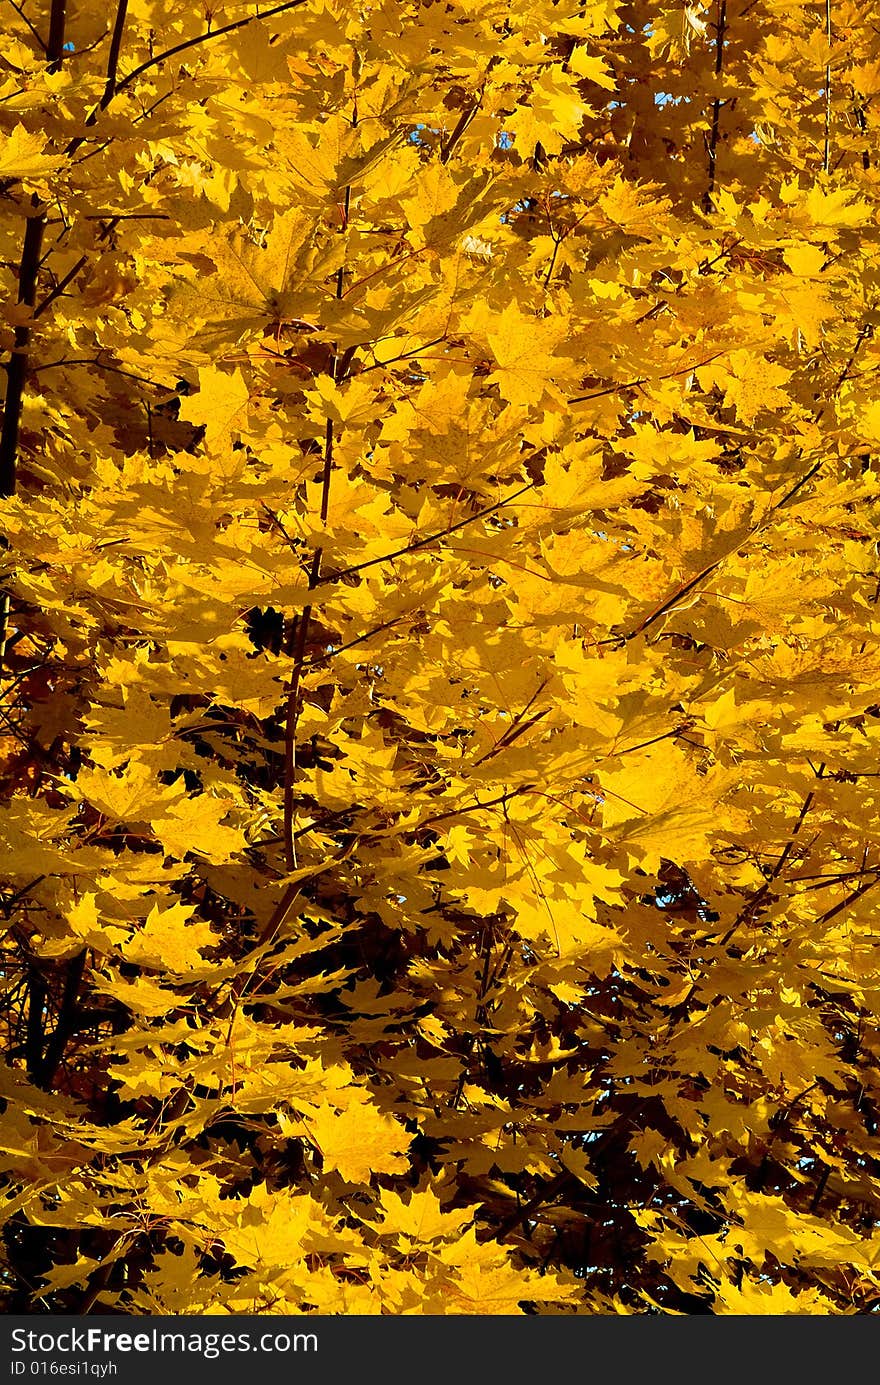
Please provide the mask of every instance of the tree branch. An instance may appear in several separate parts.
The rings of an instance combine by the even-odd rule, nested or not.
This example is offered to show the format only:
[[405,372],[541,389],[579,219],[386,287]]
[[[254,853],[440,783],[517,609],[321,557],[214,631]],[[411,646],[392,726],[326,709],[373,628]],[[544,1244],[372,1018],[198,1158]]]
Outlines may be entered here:
[[32,1081],[37,1081],[42,1061],[46,996],[47,992],[44,978],[39,971],[34,968],[30,972],[29,981],[25,1049],[26,1069]]
[[[717,155],[720,127],[720,111],[723,103],[717,94],[712,105],[712,116],[708,147],[708,185],[703,197],[703,210],[707,213],[712,210],[712,195],[715,186]],[[724,41],[726,29],[726,0],[719,0],[718,19],[715,28],[715,54],[714,71],[716,80],[720,77],[723,64]]]
[[107,72],[105,87],[100,102],[99,109],[104,110],[110,103],[116,93],[117,83],[118,62],[127,12],[128,0],[118,0],[117,9],[108,57]]
[[25,13],[22,5],[18,3],[18,0],[8,0],[30,32],[42,51],[46,53],[46,45],[37,29]]
[[315,656],[307,661],[305,666],[309,668],[318,667],[328,662],[340,654],[367,641],[376,635],[390,629],[404,619],[407,613],[405,612],[378,624],[362,634],[353,638],[342,645],[336,646],[324,654]]
[[448,810],[425,819],[413,825],[413,831],[420,831],[439,822],[474,812],[486,810],[498,806],[503,806],[514,798],[535,791],[536,785],[528,784],[507,791],[492,799]]
[[63,61],[66,15],[66,0],[52,0],[50,14],[49,36],[45,49],[49,72],[59,71]]
[[[88,256],[84,254],[79,259],[35,309],[33,315],[34,319],[39,318],[51,304],[63,293],[65,289],[88,263]],[[102,231],[98,241],[106,239],[113,231],[118,223],[119,218],[115,217]]]
[[[15,494],[19,431],[23,404],[24,385],[28,367],[31,320],[16,326],[11,357],[6,367],[7,386],[0,443],[0,495],[9,496]],[[18,277],[18,302],[33,310],[35,302],[37,279],[45,222],[45,211],[35,193],[32,202],[34,210],[27,222]]]
[[832,107],[831,106],[831,59],[830,52],[832,36],[830,0],[825,0],[825,19],[826,39],[828,46],[828,52],[825,70],[824,140],[823,155],[823,170],[827,175],[830,165],[830,140]]
[[69,962],[66,973],[61,1004],[56,1025],[34,1075],[35,1084],[47,1091],[51,1087],[68,1042],[76,1028],[77,998],[88,952],[84,949]]
[[[310,604],[304,608],[296,619],[295,634],[293,645],[293,666],[286,696],[283,789],[283,836],[285,861],[288,871],[296,868],[296,862],[293,829],[294,784],[296,764],[296,731],[299,713],[299,690],[303,670],[307,637],[312,608]],[[309,588],[313,589],[318,583],[323,549],[319,546],[315,551],[309,576]]]

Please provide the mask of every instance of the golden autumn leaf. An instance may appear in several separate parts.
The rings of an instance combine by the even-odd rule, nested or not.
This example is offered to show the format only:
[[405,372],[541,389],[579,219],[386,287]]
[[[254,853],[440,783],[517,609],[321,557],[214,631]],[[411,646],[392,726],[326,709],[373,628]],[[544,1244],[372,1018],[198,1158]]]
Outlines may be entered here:
[[184,799],[175,803],[163,814],[152,819],[153,828],[166,850],[181,857],[188,852],[194,852],[210,861],[221,863],[245,846],[246,840],[243,831],[223,824],[231,803],[202,794],[197,800]]
[[268,1197],[264,1187],[254,1190],[242,1207],[229,1210],[223,1232],[224,1245],[240,1264],[273,1268],[297,1264],[306,1254],[304,1242],[308,1230],[319,1208],[309,1196]]
[[64,156],[44,153],[47,141],[46,136],[29,131],[20,122],[12,130],[10,134],[0,139],[0,177],[19,179],[42,178],[65,165]]
[[603,770],[601,776],[604,797],[603,823],[627,849],[643,860],[648,868],[657,868],[664,853],[682,862],[700,858],[718,827],[718,818],[714,806],[724,789],[724,777],[716,772],[701,776],[698,770],[669,739],[623,758],[618,769]]
[[233,429],[240,430],[246,426],[246,417],[250,394],[239,369],[231,373],[211,367],[199,369],[199,392],[185,399],[180,408],[179,417],[204,427],[205,446],[212,448],[230,440]]
[[373,1173],[392,1174],[402,1172],[406,1165],[405,1155],[411,1140],[397,1120],[384,1114],[362,1094],[352,1093],[352,1101],[341,1110],[327,1101],[308,1115],[306,1122],[308,1131],[320,1152],[326,1168],[335,1170],[348,1182],[358,1184],[369,1181]]
[[181,797],[181,789],[165,788],[157,783],[155,771],[147,764],[133,760],[118,773],[100,769],[80,771],[73,789],[76,797],[87,801],[102,813],[118,821],[145,821],[154,812],[166,810]]
[[511,302],[489,327],[487,337],[496,365],[488,380],[497,384],[503,398],[513,405],[529,405],[539,403],[559,364],[552,351],[565,336],[565,322],[552,318],[540,320],[531,318]]
[[382,1215],[381,1231],[383,1235],[396,1235],[403,1241],[421,1245],[439,1240],[451,1240],[473,1220],[473,1208],[444,1209],[436,1193],[429,1187],[415,1191],[406,1199],[390,1189],[382,1189],[380,1196]]
[[182,973],[203,964],[202,949],[212,946],[215,940],[211,927],[206,923],[192,920],[193,907],[176,904],[162,911],[157,904],[150,912],[142,928],[136,932],[122,950],[127,959],[153,970],[169,969],[172,973]]
[[527,101],[519,106],[507,122],[524,157],[530,157],[537,143],[549,154],[558,154],[566,142],[576,138],[582,120],[588,109],[568,75],[560,69],[548,66],[530,83]]

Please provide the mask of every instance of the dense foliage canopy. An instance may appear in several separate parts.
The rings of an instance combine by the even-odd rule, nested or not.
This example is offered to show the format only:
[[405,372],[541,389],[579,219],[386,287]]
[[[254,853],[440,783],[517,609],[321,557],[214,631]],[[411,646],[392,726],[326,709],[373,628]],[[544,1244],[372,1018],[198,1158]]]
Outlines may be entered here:
[[880,341],[880,32],[871,0],[557,0],[293,0],[280,4],[5,0],[0,48],[0,268],[6,393],[0,446],[2,737],[2,1276],[8,1309],[59,1312],[863,1314],[880,1302],[880,951],[880,621],[877,547]]

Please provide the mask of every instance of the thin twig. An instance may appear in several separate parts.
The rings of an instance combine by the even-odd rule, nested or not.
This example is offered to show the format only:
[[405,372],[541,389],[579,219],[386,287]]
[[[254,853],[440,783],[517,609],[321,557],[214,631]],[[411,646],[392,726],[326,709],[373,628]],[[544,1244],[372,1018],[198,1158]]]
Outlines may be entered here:
[[78,993],[88,952],[84,949],[68,962],[60,1008],[55,1028],[49,1040],[34,1077],[36,1085],[46,1090],[50,1088],[63,1057],[68,1041],[74,1032]]
[[39,1074],[42,1062],[47,989],[44,977],[38,969],[33,968],[29,975],[28,1007],[25,1048],[26,1067],[29,1077],[36,1082]]
[[[75,264],[35,309],[33,315],[34,319],[40,317],[45,310],[63,293],[66,288],[88,263],[88,256],[84,254],[79,258]],[[118,218],[113,218],[100,234],[99,241],[107,238],[115,228],[118,222]]]
[[811,789],[806,795],[791,833],[769,876],[752,896],[730,926],[720,938],[718,944],[721,949],[727,946],[739,928],[746,923],[752,923],[768,898],[772,885],[778,878],[793,848],[795,839],[799,832],[814,800],[814,793]]
[[328,574],[321,580],[325,582],[336,582],[380,564],[393,561],[400,557],[425,549],[478,520],[489,516],[504,508],[526,492],[535,488],[536,482],[529,482],[495,504],[486,507],[445,528],[414,541],[388,553]]
[[528,784],[507,791],[492,799],[448,810],[425,819],[414,825],[413,830],[420,831],[439,822],[474,812],[486,810],[495,807],[504,805],[515,797],[533,792],[537,786]]
[[263,21],[301,6],[307,0],[286,0],[286,2],[265,11],[258,12],[213,30],[209,29],[154,56],[142,63],[117,84],[116,93],[124,90],[142,74],[181,52],[186,51],[202,43],[216,39],[250,24],[258,20]]
[[329,511],[329,502],[330,484],[333,462],[333,420],[328,416],[325,426],[325,439],[324,462],[322,473],[322,481],[320,515],[322,525],[326,525]]
[[711,356],[655,377],[644,377],[611,386],[582,396],[572,397],[566,401],[570,404],[575,404],[631,388],[637,388],[650,383],[657,383],[695,372],[722,356],[729,354],[729,349],[713,353]]
[[441,143],[440,163],[445,165],[449,161],[456,146],[466,131],[469,125],[479,110],[482,100],[482,91],[480,96],[472,106],[462,111],[461,115],[448,140]]
[[[296,856],[293,831],[294,785],[296,766],[296,732],[299,715],[299,691],[304,663],[307,638],[312,608],[310,604],[303,608],[296,620],[292,670],[285,701],[285,726],[283,792],[283,835],[285,862],[288,870],[296,869]],[[313,588],[318,584],[323,550],[319,546],[315,551],[309,576],[309,588]]]
[[378,624],[360,635],[340,645],[334,647],[322,655],[317,655],[305,661],[304,667],[308,668],[317,667],[329,662],[338,655],[351,649],[367,641],[376,635],[390,629],[404,619],[408,613],[404,612]]
[[86,365],[110,373],[118,374],[123,377],[159,389],[171,390],[171,385],[162,385],[156,381],[108,364],[93,358],[62,358],[55,361],[47,362],[35,367],[33,373],[38,374],[47,369]]
[[22,5],[18,3],[18,0],[8,0],[28,29],[42,51],[46,53],[46,45],[39,32],[25,13]]
[[57,298],[61,296],[66,288],[76,277],[88,262],[88,257],[83,254],[35,309],[33,315],[34,319],[38,318]]
[[880,882],[880,876],[875,875],[849,894],[844,899],[820,916],[815,922],[820,925],[828,922],[853,904],[861,897]]

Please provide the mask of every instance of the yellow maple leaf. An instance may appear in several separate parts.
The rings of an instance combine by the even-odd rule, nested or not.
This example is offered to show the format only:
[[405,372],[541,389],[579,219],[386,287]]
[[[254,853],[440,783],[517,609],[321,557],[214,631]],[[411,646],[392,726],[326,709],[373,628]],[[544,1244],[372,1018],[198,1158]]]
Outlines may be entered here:
[[[583,892],[580,897],[566,897],[534,900],[514,899],[517,911],[516,929],[521,936],[532,941],[547,939],[560,957],[567,960],[580,959],[597,976],[608,975],[621,944],[620,938],[611,927],[603,927],[594,919],[593,882],[587,873],[580,885]],[[602,874],[600,870],[597,885],[601,890]]]
[[233,430],[239,431],[246,426],[249,391],[239,368],[230,373],[212,365],[198,369],[199,392],[182,400],[179,413],[180,418],[205,428],[204,440],[207,447],[212,449],[230,443]]
[[143,975],[135,982],[124,981],[118,975],[106,976],[94,975],[91,983],[95,992],[123,1005],[136,1014],[152,1019],[166,1016],[169,1012],[186,1001],[184,996]]
[[292,1194],[285,1191],[270,1191],[263,1185],[257,1185],[244,1204],[230,1204],[229,1224],[222,1226],[222,1237],[227,1250],[241,1264],[255,1266],[259,1265],[274,1269],[297,1264],[305,1255],[304,1238],[310,1225],[317,1220],[319,1226],[323,1219],[319,1205],[309,1196]]
[[819,247],[807,243],[795,242],[783,250],[783,259],[793,274],[813,279],[820,273],[827,261],[828,257],[825,251]]
[[791,372],[775,362],[765,358],[759,353],[747,350],[737,350],[730,354],[728,371],[724,386],[726,401],[735,406],[738,419],[747,424],[752,424],[760,411],[784,408],[788,403],[788,397],[779,387],[791,379]]
[[322,1155],[326,1169],[335,1169],[347,1182],[368,1184],[373,1173],[403,1173],[409,1165],[405,1156],[412,1139],[397,1121],[381,1112],[366,1094],[353,1088],[348,1105],[341,1111],[331,1103],[325,1102],[309,1114],[307,1120],[308,1129]]
[[803,200],[802,206],[811,226],[818,231],[834,230],[840,227],[853,227],[864,223],[871,215],[871,209],[868,203],[853,197],[852,192],[846,188],[831,188],[826,190],[817,183],[813,183]]
[[453,1237],[474,1220],[475,1206],[444,1210],[439,1198],[431,1186],[411,1193],[407,1200],[391,1189],[381,1189],[380,1200],[384,1218],[380,1228],[383,1235],[395,1234],[402,1240],[408,1240],[420,1244]]
[[37,1298],[41,1298],[47,1294],[61,1290],[76,1284],[83,1284],[97,1269],[117,1261],[131,1248],[127,1241],[113,1248],[99,1259],[80,1253],[74,1262],[56,1266],[42,1275],[43,1283]]
[[577,138],[582,121],[589,108],[581,98],[571,78],[557,68],[548,66],[531,85],[527,101],[518,107],[506,123],[523,157],[530,158],[539,142],[547,154],[553,155],[561,152],[566,142]]
[[308,274],[302,262],[302,250],[314,226],[312,216],[297,206],[275,216],[263,246],[239,231],[219,239],[216,235],[199,231],[185,248],[188,255],[198,255],[200,267],[206,259],[213,265],[213,273],[179,279],[169,301],[168,318],[182,325],[192,344],[206,356],[225,349],[245,336],[264,332],[274,321],[297,318],[303,312],[302,293],[297,291],[299,278]]
[[599,206],[606,219],[630,235],[639,236],[649,236],[656,226],[659,218],[668,214],[670,204],[667,198],[654,198],[655,185],[640,186],[619,174],[599,199]]
[[602,769],[601,780],[604,797],[603,821],[615,840],[620,841],[649,869],[657,869],[663,856],[682,862],[700,858],[707,849],[707,841],[719,828],[716,805],[729,777],[717,771],[701,776],[688,759],[669,739],[622,758],[619,769]]
[[864,436],[876,442],[880,442],[880,400],[875,399],[868,403],[860,410],[858,421],[860,430]]
[[0,140],[0,178],[38,178],[57,169],[66,162],[64,156],[48,155],[43,153],[47,141],[45,135],[30,132],[21,124],[17,124],[10,134]]
[[717,1315],[757,1316],[768,1315],[826,1315],[834,1311],[830,1299],[813,1289],[806,1289],[797,1294],[784,1283],[769,1284],[756,1282],[745,1276],[739,1288],[726,1281],[716,1291],[714,1311]]
[[183,973],[204,964],[201,950],[217,942],[210,925],[202,921],[191,922],[195,907],[176,903],[163,910],[157,903],[151,910],[143,926],[121,949],[127,960],[155,969],[167,969],[176,973]]
[[489,381],[497,384],[502,397],[513,405],[539,405],[554,374],[564,363],[552,353],[566,336],[566,325],[561,319],[552,317],[540,319],[522,312],[516,304],[510,303],[494,320],[487,333],[488,342],[496,362],[496,368],[489,377]]
[[165,786],[157,783],[154,769],[141,761],[133,760],[118,774],[99,769],[85,769],[80,771],[75,782],[70,788],[77,798],[87,801],[107,817],[120,821],[148,821],[151,813],[167,811],[170,805],[176,802],[184,791],[182,786]]
[[411,232],[412,244],[419,246],[434,238],[433,229],[436,223],[455,207],[461,193],[461,189],[445,166],[437,161],[422,167],[412,181],[408,195],[400,200]]
[[231,801],[216,798],[207,793],[203,793],[175,804],[162,815],[151,819],[153,829],[167,851],[181,858],[188,852],[193,852],[221,865],[248,843],[242,830],[223,825],[222,821],[231,806]]
[[509,1263],[486,1265],[473,1263],[456,1270],[450,1289],[456,1312],[472,1315],[511,1315],[525,1312],[521,1305],[526,1302],[563,1303],[573,1301],[580,1289],[553,1275],[541,1275],[534,1272],[521,1270]]
[[604,61],[601,57],[589,54],[585,48],[579,45],[573,51],[569,60],[569,67],[579,76],[589,80],[609,90],[615,90],[616,84],[614,77],[609,73]]

